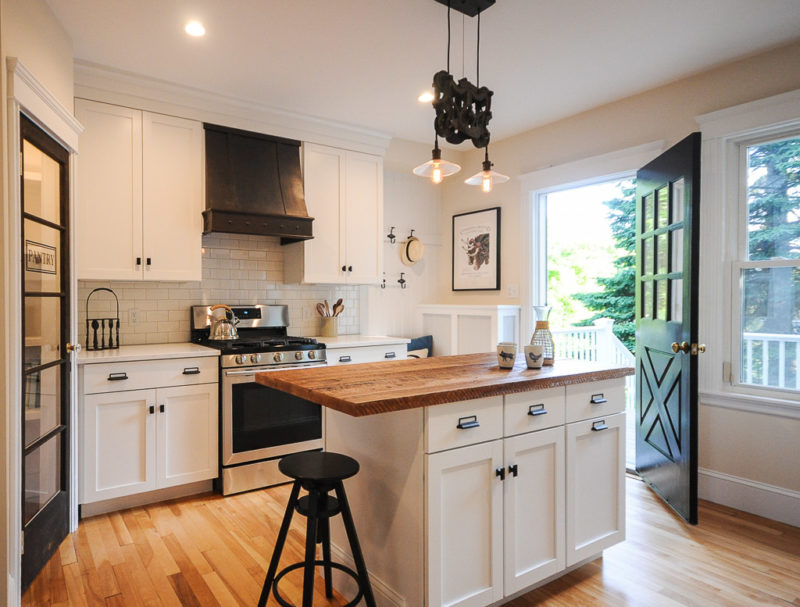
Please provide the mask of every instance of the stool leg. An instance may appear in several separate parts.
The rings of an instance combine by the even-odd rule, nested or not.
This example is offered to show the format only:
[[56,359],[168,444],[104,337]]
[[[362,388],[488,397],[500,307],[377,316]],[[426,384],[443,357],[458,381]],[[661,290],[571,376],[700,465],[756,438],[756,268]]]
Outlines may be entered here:
[[315,569],[316,549],[316,539],[315,534],[318,522],[317,510],[319,503],[319,493],[315,488],[309,491],[309,514],[307,520],[305,559],[303,589],[302,607],[312,607],[313,599],[313,585]]
[[336,496],[340,503],[342,517],[346,532],[350,545],[359,578],[360,584],[367,607],[377,607],[373,594],[367,570],[356,532],[352,516],[342,482],[338,481],[335,486]]
[[326,597],[333,598],[332,585],[332,571],[331,564],[330,533],[329,518],[325,517],[319,520],[320,532],[320,538],[322,545],[323,559],[325,563],[324,568],[325,589]]
[[290,526],[294,510],[296,506],[300,489],[300,485],[299,481],[295,481],[292,488],[282,524],[277,538],[276,543],[262,590],[260,598],[258,603],[258,607],[265,607],[273,584],[280,558]]

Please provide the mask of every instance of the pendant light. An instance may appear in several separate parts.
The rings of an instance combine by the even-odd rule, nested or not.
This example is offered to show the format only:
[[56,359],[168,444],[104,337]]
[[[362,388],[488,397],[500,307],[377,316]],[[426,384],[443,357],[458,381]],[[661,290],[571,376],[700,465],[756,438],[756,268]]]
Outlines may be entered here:
[[413,174],[423,177],[430,177],[433,183],[437,184],[441,182],[443,178],[459,172],[461,168],[458,164],[445,160],[441,159],[441,151],[438,145],[438,135],[435,139],[435,145],[432,151],[432,159],[420,165],[413,169]]
[[481,186],[483,192],[487,193],[491,191],[494,184],[500,184],[508,181],[509,177],[492,169],[493,164],[488,157],[488,144],[485,153],[485,159],[482,165],[482,171],[465,180],[465,184],[473,186]]

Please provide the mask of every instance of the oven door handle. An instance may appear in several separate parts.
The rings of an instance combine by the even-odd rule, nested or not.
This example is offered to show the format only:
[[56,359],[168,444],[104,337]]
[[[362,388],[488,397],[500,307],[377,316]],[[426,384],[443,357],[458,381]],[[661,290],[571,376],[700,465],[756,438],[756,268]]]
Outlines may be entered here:
[[261,370],[258,371],[254,370],[226,370],[225,373],[226,376],[254,376],[257,372],[261,372]]

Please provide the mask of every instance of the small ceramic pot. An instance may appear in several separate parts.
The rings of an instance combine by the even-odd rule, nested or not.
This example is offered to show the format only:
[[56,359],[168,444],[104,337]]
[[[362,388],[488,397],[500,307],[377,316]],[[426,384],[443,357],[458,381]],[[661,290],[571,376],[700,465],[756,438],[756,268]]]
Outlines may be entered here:
[[528,368],[535,369],[541,368],[543,364],[544,354],[544,347],[541,345],[525,345],[524,348],[525,356],[525,360]]
[[517,347],[515,342],[500,342],[497,346],[497,355],[500,368],[509,369],[513,368],[516,356]]

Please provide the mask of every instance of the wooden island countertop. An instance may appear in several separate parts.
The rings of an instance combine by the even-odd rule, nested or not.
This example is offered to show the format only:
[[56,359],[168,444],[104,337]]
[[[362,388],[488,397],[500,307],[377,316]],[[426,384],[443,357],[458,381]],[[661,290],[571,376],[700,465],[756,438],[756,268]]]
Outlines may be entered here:
[[634,368],[609,366],[591,362],[574,360],[557,360],[555,365],[536,369],[527,369],[522,353],[518,355],[512,369],[499,369],[496,353],[473,354],[356,364],[350,364],[261,372],[256,374],[256,382],[356,417],[417,408],[479,398],[623,377],[634,373]]

